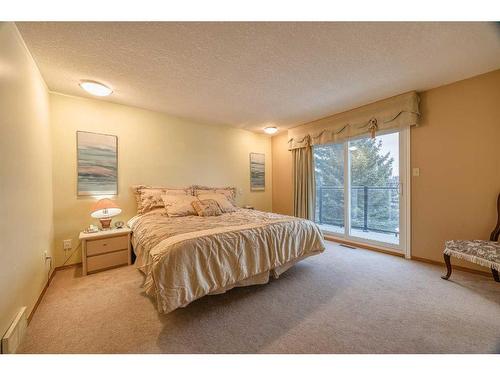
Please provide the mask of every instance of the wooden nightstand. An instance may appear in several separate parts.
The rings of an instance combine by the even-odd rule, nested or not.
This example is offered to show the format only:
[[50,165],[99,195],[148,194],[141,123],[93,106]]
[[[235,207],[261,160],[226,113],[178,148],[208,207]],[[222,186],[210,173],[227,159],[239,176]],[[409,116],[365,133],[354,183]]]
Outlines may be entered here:
[[83,273],[84,277],[88,273],[98,271],[123,265],[131,265],[131,246],[130,242],[131,230],[128,228],[113,229],[91,233],[81,232],[79,238],[82,242],[82,255]]

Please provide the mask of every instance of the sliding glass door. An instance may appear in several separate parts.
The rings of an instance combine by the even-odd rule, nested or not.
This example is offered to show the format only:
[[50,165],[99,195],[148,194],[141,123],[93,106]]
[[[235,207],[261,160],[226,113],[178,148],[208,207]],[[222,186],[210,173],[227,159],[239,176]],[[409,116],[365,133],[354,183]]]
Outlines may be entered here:
[[400,181],[399,174],[399,132],[379,136],[374,139],[365,138],[348,142],[350,187],[351,194],[350,205],[350,235],[354,237],[398,245],[400,241],[399,232],[399,221],[400,206],[399,187]]
[[315,146],[314,152],[316,187],[316,221],[326,233],[349,240],[387,247],[404,253],[406,249],[405,239],[407,235],[406,206],[403,184],[406,179],[406,165],[407,133],[393,132],[394,133],[381,134],[374,138],[366,137],[335,144]]
[[314,147],[314,155],[316,186],[316,222],[322,225],[323,229],[331,233],[344,234],[345,230],[344,217],[344,163],[345,157],[344,146],[340,143]]

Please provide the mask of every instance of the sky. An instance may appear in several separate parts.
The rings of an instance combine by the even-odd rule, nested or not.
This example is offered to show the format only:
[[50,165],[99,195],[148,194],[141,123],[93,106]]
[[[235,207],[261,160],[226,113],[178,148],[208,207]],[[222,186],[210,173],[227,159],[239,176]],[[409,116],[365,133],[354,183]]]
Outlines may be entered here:
[[399,134],[398,132],[392,133],[379,136],[376,138],[382,140],[382,146],[381,150],[383,154],[390,152],[394,160],[393,165],[393,176],[399,176]]

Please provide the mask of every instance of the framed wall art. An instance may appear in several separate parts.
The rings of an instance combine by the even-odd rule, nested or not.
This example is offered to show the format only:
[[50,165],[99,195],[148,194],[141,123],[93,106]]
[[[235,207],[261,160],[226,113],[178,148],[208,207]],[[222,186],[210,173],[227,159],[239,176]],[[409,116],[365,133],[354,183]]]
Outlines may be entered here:
[[265,154],[259,153],[250,153],[250,183],[251,191],[265,191]]
[[117,136],[80,131],[77,131],[77,196],[102,195],[115,195],[118,193],[117,158],[117,146],[118,140]]

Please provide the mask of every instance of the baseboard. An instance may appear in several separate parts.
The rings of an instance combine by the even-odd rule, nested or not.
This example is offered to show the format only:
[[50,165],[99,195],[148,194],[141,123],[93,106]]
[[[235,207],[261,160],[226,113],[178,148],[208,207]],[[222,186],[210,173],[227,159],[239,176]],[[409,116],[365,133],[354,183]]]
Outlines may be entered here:
[[42,290],[33,308],[28,316],[27,320],[28,326],[33,316],[44,296],[48,287],[50,284],[56,272],[56,269],[54,269],[50,275],[50,276],[47,282]]
[[59,266],[55,268],[55,271],[60,271],[66,269],[77,267],[82,265],[82,263],[80,262],[76,263],[70,264],[69,265]]
[[404,254],[371,245],[368,245],[352,241],[341,239],[327,235],[324,235],[324,239],[334,242],[351,246],[358,248],[362,248],[364,249],[378,252],[391,255],[400,257],[404,257]]
[[69,265],[63,266],[62,266],[54,268],[48,280],[38,298],[34,306],[27,319],[28,325],[30,324],[32,318],[43,298],[46,292],[46,291],[55,275],[57,271],[64,270],[64,269],[76,267],[81,265],[81,263],[77,263]]
[[[454,265],[454,263],[452,266],[453,270],[458,270],[470,273],[483,275],[487,276],[491,276],[491,273],[487,271],[478,270],[466,267]],[[444,262],[437,261],[425,258],[422,258],[413,256],[412,255],[411,260],[422,262],[430,264],[442,266],[444,270],[445,266]]]

